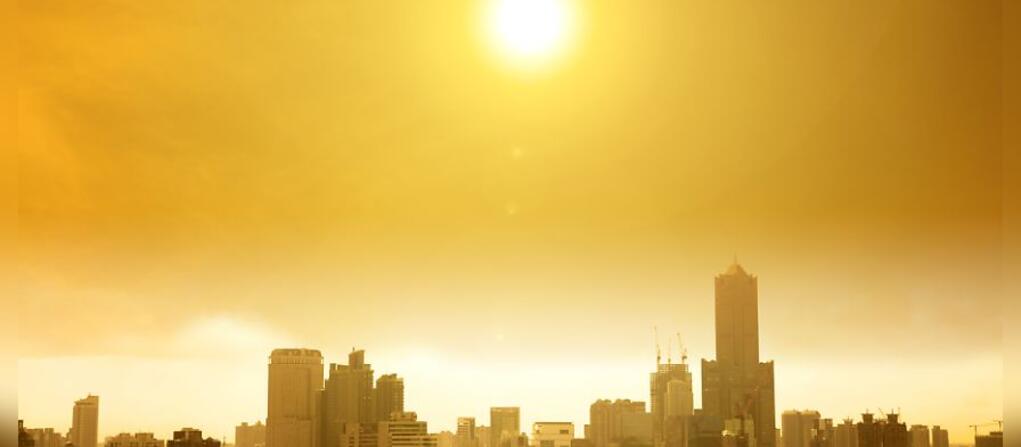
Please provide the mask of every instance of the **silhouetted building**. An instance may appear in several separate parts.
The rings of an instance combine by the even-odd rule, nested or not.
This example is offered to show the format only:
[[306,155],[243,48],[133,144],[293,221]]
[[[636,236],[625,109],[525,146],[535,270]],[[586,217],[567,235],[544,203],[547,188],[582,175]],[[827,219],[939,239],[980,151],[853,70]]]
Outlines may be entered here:
[[490,447],[516,447],[520,442],[520,409],[517,407],[492,407],[490,411]]
[[[669,361],[663,365],[657,357],[657,370],[650,374],[650,396],[653,427],[652,437],[654,445],[666,445],[670,447],[686,447],[687,418],[693,413],[693,402],[692,379],[688,366],[685,362],[674,364]],[[666,435],[668,431],[672,434],[668,443]]]
[[23,420],[18,420],[18,447],[35,447],[35,443],[32,437],[28,434],[24,428]]
[[379,377],[376,382],[375,395],[376,421],[385,421],[390,419],[392,413],[400,413],[404,412],[404,384],[403,379],[399,378],[396,374],[386,374]]
[[303,349],[276,349],[271,353],[269,368],[268,412],[266,422],[266,446],[271,447],[319,447],[321,417],[320,412],[321,391],[323,387],[323,361],[321,353],[317,350]]
[[874,419],[874,416],[870,413],[864,413],[862,416],[862,421],[857,424],[858,443],[860,447],[882,447],[882,428],[879,421]]
[[857,428],[851,419],[845,419],[842,423],[835,427],[833,436],[832,447],[858,447],[858,435]]
[[[651,422],[651,414],[645,412],[645,402],[620,399],[613,401],[603,399],[597,401],[590,406],[590,419],[585,435],[591,442],[594,447],[606,447],[613,443],[618,443],[625,438],[624,429],[624,415],[640,415],[649,414]],[[649,426],[649,431],[646,437],[651,438],[653,428]],[[636,436],[635,430],[633,427],[628,436]],[[628,420],[633,424],[635,423],[633,419]]]
[[202,431],[194,428],[182,428],[182,430],[174,431],[172,440],[166,442],[167,447],[221,447],[221,442],[210,437],[206,438],[202,438]]
[[722,433],[724,429],[723,422],[718,416],[707,414],[703,409],[696,409],[688,420],[688,443],[689,447],[722,447]]
[[475,437],[479,447],[490,447],[491,437],[491,428],[484,425],[476,426],[475,431],[476,435]]
[[932,427],[931,437],[932,441],[932,447],[949,447],[949,438],[947,429],[943,429],[937,425]]
[[235,427],[235,447],[265,447],[266,441],[266,427],[260,420],[257,423],[250,425],[246,422]]
[[477,429],[474,417],[459,417],[457,420],[457,426],[454,443],[454,447],[478,447],[478,440],[476,436],[476,431]]
[[986,435],[975,435],[975,447],[1003,447],[1003,431],[994,431]]
[[[389,413],[381,419],[377,417],[375,406],[376,397],[373,386],[374,373],[370,364],[365,364],[364,350],[354,350],[348,355],[348,365],[331,364],[323,395],[324,447],[337,447],[342,432],[352,430],[345,428],[347,424],[355,423],[364,425],[389,420]],[[400,410],[403,411],[403,383],[400,383]],[[391,399],[396,390],[390,386]]]
[[76,401],[73,408],[72,423],[72,427],[69,433],[68,440],[69,445],[76,447],[98,447],[98,427],[99,405],[99,396],[89,395],[87,397]]
[[755,423],[758,447],[774,447],[775,441],[774,369],[772,362],[759,363],[757,278],[749,274],[736,262],[725,272],[715,278],[715,323],[717,360],[702,360],[702,401],[705,412],[722,420],[737,419],[752,419]]
[[154,433],[137,433],[133,434],[127,433],[121,433],[113,437],[107,437],[103,447],[165,447],[165,441],[155,438]]
[[417,420],[417,414],[413,412],[392,413],[390,421],[378,422],[379,443],[377,447],[437,447],[437,437],[428,433],[427,422]]
[[882,447],[909,447],[908,434],[906,424],[899,421],[899,415],[892,413],[887,415],[885,423],[881,424],[882,428]]
[[47,428],[33,429],[29,428],[24,430],[33,441],[34,447],[65,447],[68,442],[67,438],[61,433],[57,432],[52,428]]
[[533,423],[529,447],[570,447],[574,438],[574,427],[573,423],[567,422],[538,422]]

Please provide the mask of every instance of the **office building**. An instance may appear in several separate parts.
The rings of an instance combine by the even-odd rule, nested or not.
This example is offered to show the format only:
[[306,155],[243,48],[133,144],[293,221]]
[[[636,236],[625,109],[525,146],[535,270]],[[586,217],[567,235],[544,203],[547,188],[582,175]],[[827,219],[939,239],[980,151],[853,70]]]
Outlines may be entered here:
[[909,447],[930,447],[930,437],[929,428],[924,425],[912,425],[909,430]]
[[68,438],[68,445],[75,447],[98,447],[98,441],[99,396],[89,395],[87,397],[76,401],[73,408],[72,421],[72,426]]
[[932,447],[949,447],[949,438],[947,429],[943,429],[938,425],[932,426],[931,437],[931,441]]
[[520,409],[517,407],[492,407],[490,411],[490,447],[516,447],[519,443],[519,439],[521,434],[520,427]]
[[390,420],[392,413],[400,413],[404,412],[404,384],[403,379],[399,378],[396,374],[386,374],[379,377],[376,382],[375,395],[376,421],[385,421]]
[[32,438],[34,447],[65,447],[68,442],[67,438],[61,433],[57,432],[52,428],[41,428],[39,429],[25,429],[28,436]]
[[774,369],[772,362],[759,362],[759,349],[757,278],[749,274],[736,262],[715,279],[715,307],[716,361],[702,360],[702,401],[705,412],[723,421],[731,419],[753,419],[755,427],[758,447],[774,447],[775,441]]
[[[337,447],[342,433],[346,431],[349,438],[356,431],[368,430],[363,428],[358,430],[347,428],[347,424],[361,424],[367,426],[372,425],[381,420],[389,420],[389,415],[382,419],[378,419],[375,407],[376,396],[373,385],[374,372],[370,364],[365,363],[365,350],[352,350],[348,356],[348,364],[330,364],[329,373],[323,394],[323,425],[324,447]],[[400,407],[403,412],[403,381],[400,385]],[[393,386],[388,388],[392,399],[396,390]]]
[[268,410],[266,422],[266,447],[319,447],[321,417],[320,412],[321,391],[323,387],[323,360],[320,351],[307,349],[276,349],[271,353],[269,368]]
[[474,417],[459,417],[457,420],[457,425],[454,442],[454,447],[478,447],[477,433],[477,429]]
[[[612,443],[616,443],[624,439],[624,415],[641,415],[648,414],[650,423],[652,415],[645,412],[645,402],[618,399],[614,401],[602,399],[590,404],[590,419],[585,432],[585,437],[592,443],[593,447],[607,447]],[[628,421],[629,425],[630,435],[639,434],[641,422],[629,417]],[[646,437],[651,438],[653,428],[650,426]]]
[[790,410],[784,412],[781,417],[781,430],[783,442],[783,447],[812,447],[813,432],[817,429],[821,416],[818,412],[809,410],[801,411]]
[[[657,445],[665,445],[669,447],[686,447],[687,418],[693,413],[693,400],[692,377],[684,357],[681,363],[675,364],[668,359],[667,363],[660,363],[657,357],[657,370],[650,374],[650,398],[651,406],[650,411],[653,423],[653,442]],[[666,435],[668,431],[673,433],[669,443]]]
[[835,427],[832,442],[832,447],[858,447],[858,435],[857,428],[851,419],[845,419],[843,422]]

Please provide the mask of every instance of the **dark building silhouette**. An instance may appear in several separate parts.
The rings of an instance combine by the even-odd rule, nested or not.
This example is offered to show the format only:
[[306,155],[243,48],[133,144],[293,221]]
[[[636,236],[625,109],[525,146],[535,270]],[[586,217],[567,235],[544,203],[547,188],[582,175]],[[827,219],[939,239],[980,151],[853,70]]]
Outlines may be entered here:
[[759,362],[757,279],[735,262],[726,272],[715,278],[715,307],[716,361],[702,360],[702,402],[706,415],[716,417],[723,421],[732,419],[753,420],[757,447],[775,447],[776,440],[774,390],[774,371],[773,362]]
[[[350,436],[352,429],[345,429],[347,424],[373,425],[378,420],[375,408],[375,395],[373,385],[373,371],[370,364],[365,363],[363,350],[354,350],[349,354],[348,365],[331,364],[322,397],[323,436],[322,447],[340,447],[341,436],[347,431]],[[403,401],[403,383],[401,391]]]
[[675,364],[668,359],[666,363],[661,363],[657,357],[657,370],[650,374],[650,411],[652,418],[652,439],[654,445],[665,445],[669,447],[684,447],[686,440],[686,421],[693,411],[692,377],[687,365],[686,354],[681,363]]
[[18,447],[34,447],[35,443],[32,437],[25,431],[24,426],[23,420],[18,420]]
[[882,428],[882,447],[909,447],[909,439],[907,427],[905,423],[899,421],[899,415],[891,413],[887,415],[885,423],[881,424]]
[[376,382],[375,395],[376,421],[389,421],[394,413],[404,413],[404,384],[403,379],[399,378],[396,374],[386,374],[379,377]]
[[203,438],[201,430],[190,428],[183,428],[180,430],[174,431],[172,440],[167,441],[167,447],[221,447],[221,442],[212,438]]

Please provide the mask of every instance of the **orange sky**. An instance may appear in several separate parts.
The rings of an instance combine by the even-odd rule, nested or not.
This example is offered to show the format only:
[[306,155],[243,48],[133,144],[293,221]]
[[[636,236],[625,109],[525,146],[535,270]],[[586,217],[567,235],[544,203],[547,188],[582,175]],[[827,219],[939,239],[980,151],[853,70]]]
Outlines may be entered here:
[[488,405],[522,405],[524,421],[566,419],[585,424],[588,405],[598,397],[647,399],[647,375],[653,364],[652,326],[683,333],[691,358],[712,357],[712,279],[736,255],[759,278],[763,357],[776,360],[778,410],[813,407],[834,418],[899,406],[909,423],[949,425],[954,442],[968,441],[969,425],[1002,415],[999,261],[1001,204],[999,3],[939,1],[781,2],[597,1],[577,3],[578,36],[545,70],[525,73],[500,59],[484,38],[482,6],[472,1],[314,2],[174,2],[163,6],[116,0],[85,6],[75,1],[22,2],[22,83],[19,91],[21,312],[19,414],[31,426],[68,427],[72,400],[93,391],[104,396],[101,433],[148,430],[163,434],[187,424],[230,436],[233,424],[265,417],[265,358],[273,346],[319,347],[336,363],[353,346],[364,347],[377,370],[406,376],[409,405],[436,429],[452,429],[457,415],[485,416]]

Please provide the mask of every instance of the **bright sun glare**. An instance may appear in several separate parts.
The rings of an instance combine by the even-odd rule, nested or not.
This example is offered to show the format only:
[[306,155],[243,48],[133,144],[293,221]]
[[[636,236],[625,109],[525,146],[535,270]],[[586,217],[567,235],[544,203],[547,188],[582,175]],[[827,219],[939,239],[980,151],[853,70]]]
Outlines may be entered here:
[[547,60],[562,50],[572,30],[572,22],[571,11],[567,4],[568,0],[493,0],[488,11],[487,31],[491,40],[506,56],[519,63],[533,64]]

